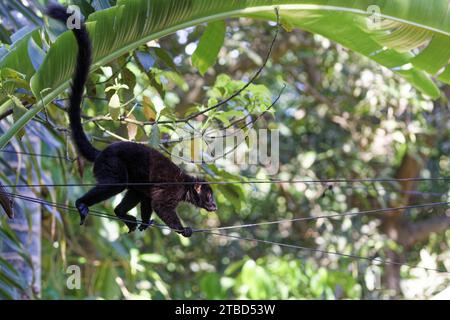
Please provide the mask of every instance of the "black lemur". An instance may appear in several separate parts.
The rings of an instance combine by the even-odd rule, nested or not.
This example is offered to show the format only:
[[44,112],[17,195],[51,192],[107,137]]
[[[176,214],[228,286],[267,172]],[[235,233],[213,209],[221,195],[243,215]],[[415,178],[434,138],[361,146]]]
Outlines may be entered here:
[[[188,227],[183,227],[176,212],[176,208],[179,202],[184,201],[209,211],[215,211],[217,208],[211,187],[204,181],[191,176],[185,173],[175,164],[156,150],[133,142],[118,142],[110,145],[102,151],[97,150],[90,142],[84,132],[81,122],[81,107],[82,97],[91,64],[92,56],[91,42],[85,24],[81,22],[81,27],[73,30],[78,46],[78,55],[69,98],[68,112],[73,141],[80,155],[89,161],[94,162],[93,172],[98,184],[87,193],[76,201],[76,206],[79,212],[82,226],[89,212],[89,207],[120,193],[126,189],[127,191],[122,201],[114,210],[115,214],[128,226],[130,232],[134,231],[137,226],[136,218],[126,213],[140,203],[143,224],[139,225],[139,230],[145,230],[150,222],[150,218],[153,210],[169,227],[187,237],[191,236],[193,230]],[[48,6],[47,12],[48,16],[65,23],[70,16],[64,7],[57,5]],[[170,183],[165,185],[160,184],[152,185],[150,183],[166,183]]]

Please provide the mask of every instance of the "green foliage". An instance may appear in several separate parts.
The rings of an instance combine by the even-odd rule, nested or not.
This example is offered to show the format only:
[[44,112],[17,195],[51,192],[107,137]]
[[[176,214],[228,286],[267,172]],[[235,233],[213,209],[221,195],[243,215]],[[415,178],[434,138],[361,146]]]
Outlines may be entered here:
[[[41,22],[30,5],[25,5],[20,1],[2,1],[0,4],[0,15],[2,18],[2,24],[0,27],[0,42],[3,43],[11,44],[13,41],[14,36],[12,31],[20,29],[24,27],[24,20],[28,24],[37,26]],[[23,16],[13,14],[16,12]],[[24,17],[25,19],[21,18]]]
[[[31,289],[26,281],[20,271],[15,269],[14,266],[5,259],[0,256],[0,299],[14,299],[19,296],[23,296],[34,297]],[[8,225],[3,217],[0,220],[0,248],[8,248],[14,252],[25,261],[26,265],[31,266],[32,264],[29,254],[15,234]]]
[[[235,2],[206,0],[193,2],[132,0],[134,1],[118,1],[116,6],[90,14],[88,27],[92,37],[94,52],[94,61],[93,70],[150,41],[192,25],[237,15],[274,20],[274,8],[278,7],[284,24],[305,29],[322,35],[364,55],[389,68],[411,81],[413,85],[433,98],[439,97],[439,90],[423,70],[438,70],[445,66],[448,59],[430,59],[441,49],[434,42],[447,47],[450,32],[445,14],[448,3],[444,0],[435,1],[431,7],[427,0],[410,0],[405,6],[396,6],[384,1],[371,1],[367,0],[350,3],[344,0],[336,1],[332,5],[322,0],[301,1],[289,0],[270,1],[266,0],[250,0]],[[18,54],[22,54],[28,47],[29,39],[22,39],[19,51],[10,51],[5,58],[0,59],[0,66],[10,68],[26,74],[32,78],[30,85],[35,96],[41,103],[24,115],[0,140],[0,146],[5,146],[7,142],[43,108],[68,87],[70,76],[74,69],[76,46],[71,32],[65,32],[51,47],[38,71],[30,70],[32,66],[29,57],[18,60]],[[368,7],[378,5],[383,19],[389,19],[374,30],[368,27]],[[427,40],[431,40],[429,46],[419,54],[416,61],[412,52],[423,44]],[[219,45],[214,41],[211,45],[212,52],[216,52]],[[24,65],[28,65],[27,72],[17,66],[17,61]],[[441,80],[446,81],[448,70],[444,70]],[[406,68],[411,62],[414,68]],[[205,66],[211,64],[209,57]],[[416,41],[419,32],[421,41]],[[198,54],[204,58],[206,54]]]
[[200,279],[200,286],[205,299],[226,299],[232,297],[240,299],[289,299],[301,297],[305,298],[332,299],[338,298],[357,299],[361,297],[361,288],[351,274],[317,267],[313,263],[295,259],[291,256],[260,258],[256,261],[248,257],[236,264],[229,265],[222,276],[215,273],[207,273]]
[[[428,79],[447,64],[448,24],[441,16],[443,1],[406,1],[399,5],[391,1],[247,1],[127,1],[110,8],[105,1],[80,1],[89,17],[89,28],[94,39],[95,63],[86,93],[84,111],[86,131],[100,149],[113,140],[130,139],[157,147],[172,147],[165,141],[210,128],[223,128],[240,119],[254,119],[268,108],[284,82],[289,83],[285,92],[271,111],[255,123],[255,128],[271,128],[280,130],[280,171],[273,176],[262,166],[241,166],[229,159],[221,159],[213,164],[182,165],[192,174],[206,177],[209,181],[227,181],[263,179],[304,179],[393,177],[407,154],[426,164],[418,175],[428,177],[449,176],[448,135],[444,122],[449,113],[418,91],[437,97],[436,85]],[[42,205],[42,297],[52,299],[238,299],[330,299],[389,298],[394,296],[381,281],[389,266],[300,250],[295,251],[247,241],[229,241],[225,238],[202,234],[186,239],[168,231],[151,228],[145,232],[128,235],[123,224],[90,216],[85,227],[79,228],[77,214]],[[13,128],[0,140],[6,144],[31,118],[45,125],[39,133],[28,129],[22,140],[12,139],[25,150],[28,135],[39,134],[43,154],[56,154],[74,159],[77,155],[66,136],[67,119],[60,102],[48,103],[56,97],[64,98],[74,61],[75,47],[72,35],[64,32],[51,47],[36,73],[30,55],[30,37],[42,49],[54,39],[40,29],[19,35],[8,51],[0,53],[2,95],[0,113],[16,108],[15,115],[4,120]],[[178,211],[184,223],[195,228],[211,228],[386,207],[403,199],[398,185],[376,184],[337,185],[324,194],[327,186],[303,184],[241,184],[213,185],[219,208],[217,213],[209,213],[182,204]],[[386,259],[386,249],[401,254],[407,250],[381,232],[379,215],[297,222],[228,231],[235,235],[247,236],[335,252]],[[214,31],[212,25],[224,24],[220,19],[237,16],[275,20],[273,4],[279,4],[282,25],[293,33],[282,33],[274,49],[286,52],[273,58],[255,84],[227,104],[191,121],[188,125],[176,121],[213,105],[239,90],[246,83],[236,78],[250,78],[255,66],[235,70],[236,62],[259,62],[271,40],[274,27],[253,21],[228,19],[227,24],[234,37],[222,43],[224,28]],[[25,184],[36,174],[42,183],[80,184],[94,182],[91,165],[62,159],[23,157],[27,174],[16,175]],[[402,298],[430,297],[449,284],[447,276],[405,267],[401,269]],[[448,258],[449,232],[432,236],[408,251],[408,263],[444,266]],[[157,44],[148,42],[182,29],[206,22],[214,43],[199,34],[199,28],[186,30],[188,43],[201,42],[196,56],[205,62],[202,71],[212,67],[221,48],[221,61],[207,77],[198,78],[196,69],[190,67],[188,55],[183,54],[186,44],[174,36],[165,37]],[[21,274],[0,258],[0,298],[11,298],[15,292],[26,291]],[[70,206],[88,187],[34,189],[36,197]],[[423,182],[414,187],[421,192],[443,194],[439,196],[413,195],[416,203],[448,199],[449,185],[443,182],[429,183]],[[397,22],[382,24],[379,30],[368,30],[365,12],[369,4],[379,4],[384,17]],[[5,222],[1,219],[0,238],[29,262],[29,257]],[[81,290],[71,290],[66,287],[69,265],[79,265],[82,275]],[[118,196],[94,208],[110,215],[122,196]],[[1,159],[1,181],[13,184],[5,175],[15,173],[8,162]],[[409,210],[407,217],[412,223],[428,217],[422,210]],[[104,117],[99,128],[87,119],[95,116]],[[16,105],[34,106],[21,117]],[[203,92],[199,99],[186,102],[194,91]],[[348,51],[331,43],[328,38],[353,50]],[[433,215],[445,214],[445,209],[435,209]],[[312,31],[314,35],[299,32],[297,28]],[[140,59],[135,49],[151,61]],[[109,8],[94,13],[94,7]],[[31,77],[34,95],[29,92]],[[411,69],[400,70],[411,62]],[[301,40],[298,47],[291,39]],[[245,120],[231,127],[239,128]]]

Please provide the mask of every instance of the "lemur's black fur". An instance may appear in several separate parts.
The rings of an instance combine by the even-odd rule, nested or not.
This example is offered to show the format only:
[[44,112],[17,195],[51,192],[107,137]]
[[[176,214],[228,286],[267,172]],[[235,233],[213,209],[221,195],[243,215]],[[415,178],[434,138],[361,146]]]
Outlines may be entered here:
[[[188,237],[192,234],[192,229],[188,227],[183,227],[175,210],[179,202],[185,201],[210,211],[215,211],[217,208],[211,187],[203,181],[188,175],[170,160],[154,149],[133,142],[118,142],[110,145],[102,151],[96,149],[90,142],[84,132],[81,122],[81,107],[82,97],[91,64],[92,56],[91,42],[85,24],[81,22],[81,28],[72,30],[78,43],[78,56],[69,99],[68,111],[73,140],[80,155],[94,163],[93,171],[98,185],[76,201],[76,206],[80,214],[81,224],[83,224],[89,212],[89,207],[127,190],[123,199],[113,212],[124,221],[131,232],[135,230],[137,226],[136,218],[126,213],[140,203],[141,207],[141,216],[143,223],[138,229],[142,231],[147,228],[153,210],[171,228]],[[70,16],[63,6],[54,5],[48,7],[47,13],[50,17],[65,23]],[[155,183],[171,182],[166,185],[150,185],[142,186],[130,184]]]

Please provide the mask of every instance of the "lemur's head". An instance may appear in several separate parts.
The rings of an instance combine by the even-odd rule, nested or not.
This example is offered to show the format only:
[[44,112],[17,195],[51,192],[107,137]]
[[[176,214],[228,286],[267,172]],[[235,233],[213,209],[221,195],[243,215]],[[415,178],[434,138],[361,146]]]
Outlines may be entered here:
[[205,180],[197,179],[193,186],[194,198],[194,204],[201,208],[203,208],[208,211],[212,212],[217,210],[217,205],[214,198],[213,191],[209,184]]

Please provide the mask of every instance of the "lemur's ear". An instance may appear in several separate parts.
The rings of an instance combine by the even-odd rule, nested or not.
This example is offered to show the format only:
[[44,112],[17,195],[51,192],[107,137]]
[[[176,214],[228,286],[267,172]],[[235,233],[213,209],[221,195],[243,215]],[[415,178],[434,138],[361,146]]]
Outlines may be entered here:
[[196,183],[194,186],[194,190],[195,190],[197,194],[200,194],[201,190],[201,184]]

